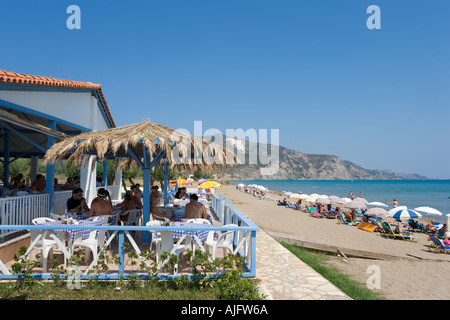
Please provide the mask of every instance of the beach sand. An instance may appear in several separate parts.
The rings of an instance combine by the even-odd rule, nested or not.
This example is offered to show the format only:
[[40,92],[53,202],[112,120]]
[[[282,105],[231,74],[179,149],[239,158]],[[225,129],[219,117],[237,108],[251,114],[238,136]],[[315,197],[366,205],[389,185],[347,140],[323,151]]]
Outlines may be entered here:
[[[417,233],[413,235],[418,237],[417,242],[390,239],[383,237],[378,233],[367,232],[359,229],[355,226],[339,225],[335,219],[318,219],[298,210],[281,206],[277,206],[275,201],[260,199],[244,192],[236,190],[234,185],[224,185],[221,189],[216,189],[216,193],[228,197],[229,200],[234,201],[233,206],[249,218],[262,229],[276,237],[280,235],[284,238],[290,238],[308,243],[312,243],[324,247],[338,247],[345,253],[349,248],[352,252],[361,251],[368,252],[374,255],[383,255],[383,259],[366,259],[351,257],[344,263],[340,257],[330,258],[330,264],[340,269],[354,279],[364,284],[372,274],[367,272],[369,266],[378,266],[380,273],[380,289],[373,289],[388,299],[450,299],[450,290],[446,287],[450,286],[450,254],[437,254],[430,251],[428,247],[430,243],[425,234]],[[269,196],[277,200],[282,198],[277,194],[269,193]],[[385,255],[391,255],[387,260]]]

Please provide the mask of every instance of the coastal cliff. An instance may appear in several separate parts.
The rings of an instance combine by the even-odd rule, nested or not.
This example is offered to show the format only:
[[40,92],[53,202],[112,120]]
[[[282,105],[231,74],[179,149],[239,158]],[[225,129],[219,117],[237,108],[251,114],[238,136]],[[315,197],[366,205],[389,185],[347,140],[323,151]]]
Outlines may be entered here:
[[[276,156],[270,155],[270,151],[277,150],[270,145],[259,144],[227,137],[224,141],[224,145],[241,155],[241,163],[226,169],[221,173],[217,173],[217,178],[233,180],[233,179],[258,180],[353,180],[416,179],[426,179],[428,178],[417,174],[399,173],[395,173],[390,170],[366,169],[349,161],[342,160],[339,156],[320,154],[307,154],[280,146],[278,147],[279,161],[278,169],[273,172],[275,174],[264,174],[264,169],[271,167],[276,169]],[[266,159],[261,164],[259,154],[265,155]],[[258,158],[254,155],[258,153]]]

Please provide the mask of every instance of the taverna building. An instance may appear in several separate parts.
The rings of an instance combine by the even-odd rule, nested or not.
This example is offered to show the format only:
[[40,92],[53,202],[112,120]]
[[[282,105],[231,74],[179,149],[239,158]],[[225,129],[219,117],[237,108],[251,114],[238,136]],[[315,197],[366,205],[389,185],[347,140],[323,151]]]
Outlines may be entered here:
[[[23,224],[31,224],[31,220],[36,216],[42,216],[51,212],[64,213],[66,201],[71,195],[71,191],[54,191],[54,181],[55,169],[54,165],[47,165],[45,175],[46,179],[45,194],[28,194],[26,189],[19,192],[11,188],[10,164],[18,158],[31,158],[30,179],[31,184],[38,173],[39,161],[50,147],[65,137],[77,135],[84,132],[97,131],[115,127],[114,121],[102,91],[101,85],[88,82],[66,80],[43,76],[31,75],[0,70],[0,159],[3,163],[2,182],[0,204],[0,223],[4,225]],[[89,164],[79,170],[80,185],[89,204],[96,195],[96,170],[91,170],[92,165],[102,165],[101,163]],[[119,198],[121,176],[119,172],[113,186],[107,186],[113,198]],[[8,234],[7,230],[1,230],[0,241]],[[107,170],[104,170],[103,185],[107,183],[106,174]]]

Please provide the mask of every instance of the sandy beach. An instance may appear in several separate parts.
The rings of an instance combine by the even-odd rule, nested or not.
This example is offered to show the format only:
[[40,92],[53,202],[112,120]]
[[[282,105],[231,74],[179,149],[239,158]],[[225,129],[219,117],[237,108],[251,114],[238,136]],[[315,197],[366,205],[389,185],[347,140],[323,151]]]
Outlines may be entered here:
[[[284,238],[291,238],[297,241],[315,244],[325,247],[338,247],[345,253],[346,249],[351,252],[367,252],[374,256],[381,255],[382,259],[349,257],[345,263],[341,258],[337,257],[330,259],[330,264],[337,267],[356,280],[365,284],[371,273],[367,272],[369,266],[377,266],[380,271],[380,288],[374,290],[381,293],[386,299],[427,299],[431,300],[440,299],[450,299],[450,290],[446,287],[450,280],[450,255],[438,254],[430,251],[428,238],[425,234],[417,233],[413,235],[418,237],[417,242],[390,239],[383,237],[378,233],[367,232],[359,229],[355,226],[340,225],[335,219],[321,219],[313,218],[309,214],[287,207],[277,206],[275,201],[266,199],[260,199],[250,194],[237,190],[234,185],[224,185],[221,189],[216,189],[216,193],[228,197],[229,200],[234,201],[233,206],[270,234]],[[279,194],[269,192],[269,196],[275,199],[280,199]]]

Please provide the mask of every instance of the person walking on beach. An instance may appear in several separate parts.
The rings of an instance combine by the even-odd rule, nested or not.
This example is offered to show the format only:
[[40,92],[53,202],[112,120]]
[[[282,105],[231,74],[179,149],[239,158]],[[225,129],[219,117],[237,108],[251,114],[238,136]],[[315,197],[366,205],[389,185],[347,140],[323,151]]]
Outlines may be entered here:
[[351,190],[349,197],[351,200],[354,200],[355,196]]

